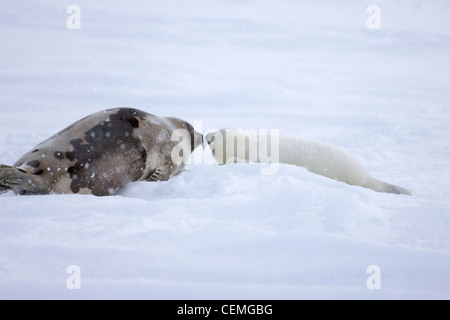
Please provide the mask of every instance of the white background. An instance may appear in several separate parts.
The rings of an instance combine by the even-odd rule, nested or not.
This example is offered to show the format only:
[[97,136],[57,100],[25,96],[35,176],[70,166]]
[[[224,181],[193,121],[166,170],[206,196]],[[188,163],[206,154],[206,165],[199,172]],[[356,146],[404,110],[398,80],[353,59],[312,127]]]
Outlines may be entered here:
[[[110,107],[133,107],[161,116],[174,116],[202,124],[202,131],[227,127],[250,129],[280,129],[280,133],[322,140],[342,147],[360,161],[374,177],[414,190],[412,197],[380,193],[317,176],[301,168],[283,165],[275,176],[260,176],[261,165],[194,165],[167,183],[132,183],[116,196],[103,198],[75,195],[17,196],[9,192],[0,196],[0,298],[281,299],[326,298],[387,299],[450,298],[450,167],[450,44],[449,1],[349,1],[238,0],[184,1],[60,1],[40,0],[2,2],[0,13],[0,163],[10,164],[43,140],[85,116]],[[68,30],[66,8],[73,3],[81,8],[81,30]],[[381,8],[381,30],[368,30],[366,8],[374,3]],[[66,268],[75,264],[81,269],[81,290],[68,290]],[[368,290],[366,268],[376,264],[381,270],[381,290]]]

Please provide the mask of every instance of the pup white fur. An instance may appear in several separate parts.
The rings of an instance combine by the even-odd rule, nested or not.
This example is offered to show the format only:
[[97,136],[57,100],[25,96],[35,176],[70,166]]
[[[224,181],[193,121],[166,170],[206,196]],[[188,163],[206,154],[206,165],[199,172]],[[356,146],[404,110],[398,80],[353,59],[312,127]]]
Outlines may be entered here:
[[399,194],[412,195],[411,191],[401,187],[372,178],[368,172],[352,157],[339,147],[323,142],[296,137],[280,136],[275,133],[270,134],[263,132],[258,133],[239,129],[222,129],[205,136],[218,164],[237,163],[284,163],[303,167],[312,172],[335,180],[344,182],[350,185],[356,185],[372,189],[378,192],[385,192]]

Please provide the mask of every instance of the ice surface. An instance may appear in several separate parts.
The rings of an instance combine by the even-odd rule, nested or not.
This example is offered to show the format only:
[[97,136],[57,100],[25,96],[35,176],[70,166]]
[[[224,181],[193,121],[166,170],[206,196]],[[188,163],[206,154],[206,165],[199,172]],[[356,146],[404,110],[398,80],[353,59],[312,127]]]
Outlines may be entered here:
[[[283,165],[275,176],[261,176],[259,165],[228,165],[190,164],[185,172],[168,182],[131,184],[115,196],[103,198],[76,195],[16,196],[9,192],[0,196],[0,298],[143,298],[162,299],[355,298],[382,299],[450,298],[450,167],[450,30],[448,1],[377,1],[381,14],[381,30],[369,30],[366,26],[368,1],[276,1],[260,0],[236,1],[215,0],[209,1],[75,1],[81,11],[81,29],[69,30],[66,26],[68,1],[39,0],[2,3],[0,27],[0,163],[9,164],[43,140],[88,114],[112,107],[135,107],[160,116],[175,116],[198,124],[203,132],[226,127],[250,129],[280,129],[279,133],[321,140],[338,145],[358,159],[374,177],[414,190],[414,197],[378,193],[314,175],[301,168]],[[81,290],[69,290],[66,285],[69,265],[81,267]],[[367,267],[378,264],[381,271],[381,289],[367,289]]]

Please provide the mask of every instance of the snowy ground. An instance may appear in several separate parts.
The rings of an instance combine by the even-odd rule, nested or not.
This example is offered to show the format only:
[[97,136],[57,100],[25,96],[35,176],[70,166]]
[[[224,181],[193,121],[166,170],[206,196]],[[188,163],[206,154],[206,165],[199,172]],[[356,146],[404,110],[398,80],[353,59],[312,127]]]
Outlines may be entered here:
[[[0,8],[0,163],[10,164],[44,139],[90,113],[113,107],[135,107],[160,116],[176,116],[197,124],[199,130],[238,126],[245,129],[279,129],[281,133],[322,140],[341,146],[358,159],[377,178],[415,190],[412,197],[379,193],[323,178],[296,167],[282,165],[275,176],[261,176],[259,165],[189,165],[188,170],[167,183],[133,183],[116,196],[102,198],[74,195],[59,195],[22,197],[7,193],[0,196],[0,298],[284,299],[321,298],[414,299],[427,298],[450,299],[450,41],[449,4],[447,0],[421,1],[288,1],[250,0],[172,1],[37,1],[11,1]],[[68,30],[66,7],[75,3],[81,10],[81,30]],[[381,14],[381,30],[368,30],[366,7],[377,4]],[[81,272],[81,290],[67,289],[68,266],[77,265]],[[381,289],[367,289],[368,266],[380,266]]]

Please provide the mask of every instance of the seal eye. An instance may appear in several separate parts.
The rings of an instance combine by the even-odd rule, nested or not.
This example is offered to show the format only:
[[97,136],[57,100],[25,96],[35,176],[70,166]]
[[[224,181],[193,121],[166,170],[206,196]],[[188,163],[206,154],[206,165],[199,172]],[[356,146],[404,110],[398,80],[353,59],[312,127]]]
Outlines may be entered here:
[[207,138],[208,145],[209,145],[215,141],[215,136],[211,136],[208,140]]

